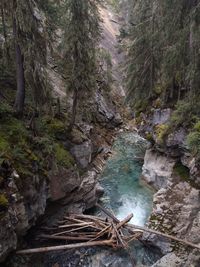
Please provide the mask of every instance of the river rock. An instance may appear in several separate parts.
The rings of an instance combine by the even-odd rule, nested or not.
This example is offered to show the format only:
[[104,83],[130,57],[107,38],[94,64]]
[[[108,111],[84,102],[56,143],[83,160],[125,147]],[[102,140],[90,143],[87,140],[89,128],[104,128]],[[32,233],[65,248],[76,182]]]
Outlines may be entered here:
[[190,178],[197,187],[200,188],[200,165],[198,159],[197,159],[190,154],[189,152],[185,152],[181,158],[181,160],[182,164],[188,168],[189,168],[190,172]]
[[142,170],[142,179],[155,189],[158,190],[163,187],[166,187],[169,178],[171,177],[174,165],[175,165],[175,160],[157,152],[151,149],[147,149],[144,160],[144,164]]
[[63,199],[62,203],[68,206],[67,208],[71,213],[73,209],[74,211],[74,206],[77,204],[79,208],[79,212],[83,212],[87,209],[93,207],[102,194],[99,193],[100,187],[100,186],[97,181],[97,173],[92,170],[85,173],[81,178],[80,184],[79,184],[78,188],[69,194]]

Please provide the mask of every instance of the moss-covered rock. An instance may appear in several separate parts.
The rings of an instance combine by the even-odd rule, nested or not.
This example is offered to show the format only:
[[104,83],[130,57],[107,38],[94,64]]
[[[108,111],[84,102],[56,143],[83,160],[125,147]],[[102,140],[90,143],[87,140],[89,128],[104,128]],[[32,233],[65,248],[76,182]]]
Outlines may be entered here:
[[74,159],[70,153],[65,149],[64,148],[61,144],[57,143],[56,145],[55,143],[55,157],[58,164],[64,167],[69,168],[73,167],[74,163]]
[[81,131],[76,128],[73,128],[72,132],[71,133],[71,138],[73,143],[80,144],[87,140],[87,138]]

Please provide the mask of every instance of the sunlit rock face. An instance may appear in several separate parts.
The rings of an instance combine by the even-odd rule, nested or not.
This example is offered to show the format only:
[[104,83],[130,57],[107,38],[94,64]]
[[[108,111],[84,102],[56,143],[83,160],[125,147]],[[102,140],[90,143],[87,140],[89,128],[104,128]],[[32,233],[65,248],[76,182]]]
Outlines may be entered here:
[[151,149],[150,149],[146,151],[146,152],[144,160],[144,164],[142,168],[142,176],[145,181],[146,182],[150,185],[157,190],[159,190],[159,189],[167,186],[168,180],[171,176],[173,171],[173,167],[174,167],[176,161],[175,160]]

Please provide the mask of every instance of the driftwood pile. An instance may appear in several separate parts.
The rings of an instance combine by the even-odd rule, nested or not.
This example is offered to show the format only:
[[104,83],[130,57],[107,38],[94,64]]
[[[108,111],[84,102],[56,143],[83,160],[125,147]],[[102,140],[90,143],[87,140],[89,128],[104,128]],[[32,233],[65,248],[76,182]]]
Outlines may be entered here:
[[121,248],[125,249],[128,253],[131,259],[132,265],[135,266],[135,262],[130,252],[129,247],[129,243],[134,240],[138,239],[139,241],[143,242],[140,238],[143,232],[146,232],[162,236],[169,239],[182,243],[184,245],[192,247],[200,250],[200,246],[192,243],[188,241],[180,239],[174,236],[163,233],[158,231],[135,225],[129,223],[133,216],[133,214],[131,214],[124,219],[125,220],[120,221],[109,211],[103,207],[98,204],[95,205],[104,212],[107,216],[106,218],[102,218],[95,216],[79,214],[73,214],[69,216],[65,216],[62,221],[59,221],[56,227],[46,228],[48,227],[43,228],[44,234],[39,235],[39,239],[65,241],[64,245],[44,247],[30,249],[20,250],[15,253],[20,254],[28,254],[62,250],[78,248],[84,247],[99,246],[108,246],[114,248],[114,249]]
[[58,222],[58,226],[54,228],[42,228],[48,232],[48,234],[44,234],[40,235],[40,238],[59,240],[82,242],[90,242],[90,244],[95,245],[96,243],[99,245],[105,245],[105,244],[114,248],[118,248],[127,247],[129,242],[139,237],[141,233],[137,232],[132,231],[131,235],[128,230],[125,230],[124,226],[132,219],[133,215],[132,213],[122,221],[118,223],[108,219],[103,219],[95,216],[76,214],[72,214],[74,215],[64,217],[64,220]]

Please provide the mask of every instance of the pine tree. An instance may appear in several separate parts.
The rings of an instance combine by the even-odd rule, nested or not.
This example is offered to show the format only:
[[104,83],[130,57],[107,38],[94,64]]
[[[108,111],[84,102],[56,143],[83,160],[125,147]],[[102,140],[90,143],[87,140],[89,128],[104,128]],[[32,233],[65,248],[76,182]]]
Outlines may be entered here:
[[153,89],[156,79],[156,74],[155,74],[157,66],[156,57],[156,53],[158,53],[159,48],[158,46],[159,42],[157,41],[158,35],[158,26],[156,21],[155,12],[156,6],[154,5],[154,1],[144,1],[140,0],[135,3],[133,11],[132,18],[129,35],[130,39],[129,40],[130,45],[127,57],[127,79],[128,99],[133,99],[134,104],[142,99],[144,100],[150,98],[152,94]]
[[13,35],[15,48],[16,64],[16,74],[17,86],[17,90],[14,107],[18,116],[22,116],[23,115],[25,96],[25,86],[24,61],[24,57],[20,43],[19,38],[20,40],[20,31],[19,22],[17,14],[18,8],[18,4],[16,0],[13,0],[12,6],[13,10],[12,16],[13,24]]
[[[46,71],[47,61],[47,44],[48,40],[46,32],[46,19],[43,13],[38,8],[38,1],[30,0],[13,0],[8,2],[4,1],[2,4],[1,11],[3,6],[2,21],[5,21],[5,14],[7,14],[8,18],[7,17],[9,32],[12,24],[13,32],[13,36],[12,41],[15,48],[15,58],[17,89],[14,107],[18,115],[22,116],[24,108],[25,98],[25,92],[29,90],[33,100],[35,108],[42,107],[46,103],[49,98],[49,93],[47,85]],[[4,37],[6,33],[4,29]]]
[[97,69],[96,60],[96,50],[98,42],[100,35],[100,18],[98,6],[101,2],[98,0],[92,0],[94,1],[86,0],[85,1],[79,0],[66,0],[65,3],[66,13],[65,36],[64,40],[65,48],[65,64],[67,80],[67,90],[72,91],[73,93],[73,101],[72,114],[70,126],[71,130],[76,120],[77,107],[80,105],[80,100],[82,101],[88,97],[92,94],[95,88],[96,84],[96,73]]
[[199,18],[200,0],[194,0],[190,1],[184,0],[173,1],[169,0],[165,1],[152,0],[146,1],[133,1],[134,6],[131,17],[131,25],[129,33],[130,37],[129,41],[127,77],[128,98],[132,103],[137,104],[145,100],[148,102],[160,97],[163,105],[168,104],[173,106],[181,99],[189,98],[191,102],[199,96],[200,81],[199,74],[200,58],[200,45],[199,38],[200,22]]

